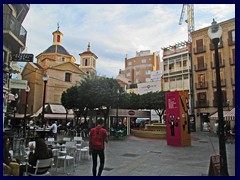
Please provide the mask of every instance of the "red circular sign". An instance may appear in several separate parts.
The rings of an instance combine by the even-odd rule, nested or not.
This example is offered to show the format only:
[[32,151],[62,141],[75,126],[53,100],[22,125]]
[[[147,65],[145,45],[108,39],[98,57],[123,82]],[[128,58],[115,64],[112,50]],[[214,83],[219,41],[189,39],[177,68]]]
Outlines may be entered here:
[[131,110],[127,112],[129,113],[127,114],[131,115],[135,115],[135,111]]

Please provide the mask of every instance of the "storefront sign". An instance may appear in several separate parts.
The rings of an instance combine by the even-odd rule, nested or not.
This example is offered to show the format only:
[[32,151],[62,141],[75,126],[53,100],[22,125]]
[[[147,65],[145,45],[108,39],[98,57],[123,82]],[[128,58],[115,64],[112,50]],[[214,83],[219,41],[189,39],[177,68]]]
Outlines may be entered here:
[[19,53],[13,53],[12,56],[11,61],[26,62],[33,62],[33,59],[34,55],[33,54]]
[[10,88],[13,89],[26,89],[28,84],[28,81],[26,80],[12,79],[10,79]]

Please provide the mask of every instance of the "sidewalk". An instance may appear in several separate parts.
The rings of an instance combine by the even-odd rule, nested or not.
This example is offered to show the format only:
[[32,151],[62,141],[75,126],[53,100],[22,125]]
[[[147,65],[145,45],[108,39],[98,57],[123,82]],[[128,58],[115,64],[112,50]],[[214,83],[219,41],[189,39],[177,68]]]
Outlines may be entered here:
[[[107,145],[106,143],[105,158],[105,167],[101,176],[207,176],[210,162],[210,155],[218,154],[218,137],[204,132],[191,132],[192,141],[192,145],[187,147],[180,147],[168,146],[165,140],[148,139],[135,137],[130,135],[123,139],[111,139]],[[70,174],[63,174],[63,168],[58,168],[57,173],[53,167],[52,174],[54,176],[91,176],[92,161],[91,160],[82,160],[76,164],[76,170],[74,173],[71,169],[67,169]],[[226,143],[228,170],[230,176],[235,176],[235,144],[230,144]],[[57,137],[61,139],[61,135]],[[86,144],[88,143],[86,139]]]

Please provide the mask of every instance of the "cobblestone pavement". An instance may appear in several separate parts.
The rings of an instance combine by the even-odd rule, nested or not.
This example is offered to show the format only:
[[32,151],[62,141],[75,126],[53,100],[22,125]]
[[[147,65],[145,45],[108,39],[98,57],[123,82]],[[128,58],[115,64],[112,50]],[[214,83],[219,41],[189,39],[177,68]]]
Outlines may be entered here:
[[[191,146],[183,147],[168,146],[166,140],[138,138],[130,135],[122,139],[112,139],[112,137],[107,145],[106,143],[105,158],[105,167],[101,176],[207,176],[210,162],[210,155],[219,154],[219,145],[218,136],[203,132],[193,132],[191,135]],[[88,160],[81,160],[76,163],[75,173],[72,166],[69,164],[67,167],[67,174],[63,173],[63,169],[62,166],[58,168],[53,167],[52,172],[52,176],[92,176],[91,170],[92,162],[91,158]],[[230,176],[235,176],[235,144],[226,143],[228,170]],[[85,138],[85,145],[88,145],[88,140]],[[58,138],[61,139],[63,135],[59,135]]]

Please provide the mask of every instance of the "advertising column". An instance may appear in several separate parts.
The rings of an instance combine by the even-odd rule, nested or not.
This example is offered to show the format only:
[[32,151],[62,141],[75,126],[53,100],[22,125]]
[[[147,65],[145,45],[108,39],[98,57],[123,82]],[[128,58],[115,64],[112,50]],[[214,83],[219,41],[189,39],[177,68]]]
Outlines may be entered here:
[[190,146],[191,144],[191,140],[189,127],[188,112],[188,92],[178,91],[174,91],[176,92],[167,92],[165,93],[166,111],[166,125],[167,139],[167,143],[168,145],[177,146]]

